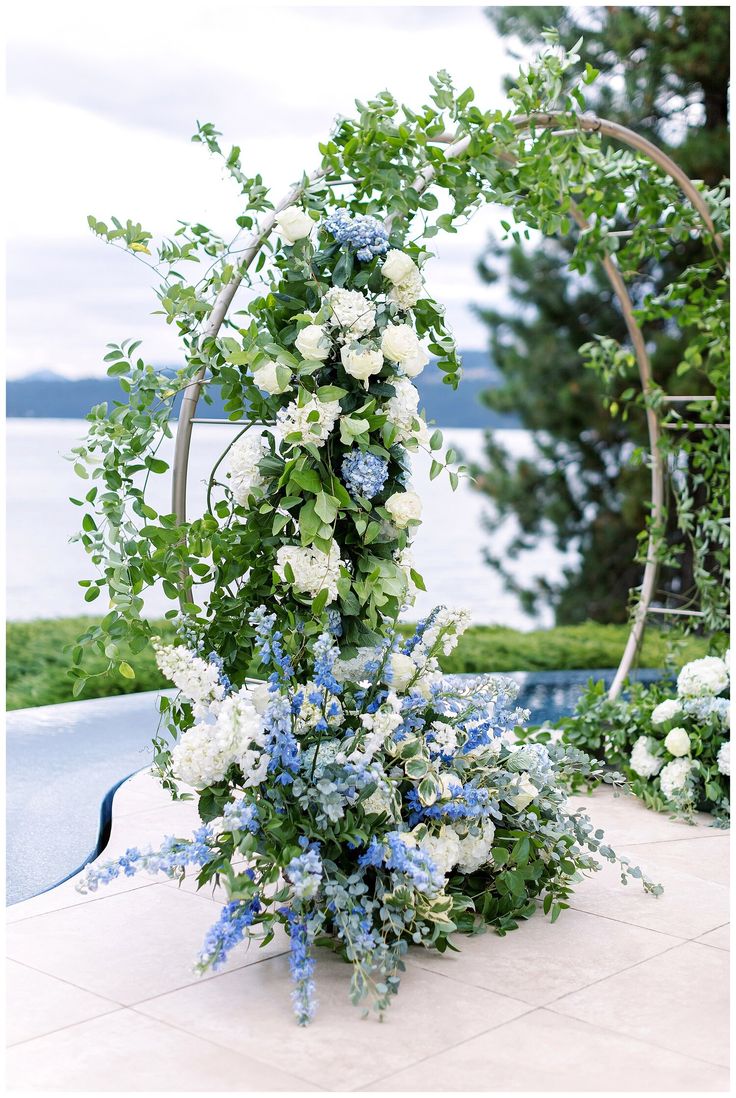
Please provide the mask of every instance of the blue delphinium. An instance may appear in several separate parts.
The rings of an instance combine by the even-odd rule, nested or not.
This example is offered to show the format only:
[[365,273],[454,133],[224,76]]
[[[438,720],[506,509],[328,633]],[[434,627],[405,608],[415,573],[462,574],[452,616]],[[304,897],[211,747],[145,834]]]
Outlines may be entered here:
[[362,261],[369,261],[375,257],[384,254],[388,249],[389,244],[387,231],[379,220],[369,215],[360,214],[352,215],[346,208],[340,208],[325,219],[324,227],[335,239],[339,244],[346,245],[354,250],[358,259]]
[[137,848],[130,848],[119,858],[100,865],[88,866],[75,887],[81,892],[96,891],[100,884],[107,884],[121,875],[132,876],[139,872],[144,871],[154,875],[160,872],[170,877],[181,877],[186,868],[192,866],[201,868],[213,859],[217,852],[209,845],[213,838],[211,828],[204,824],[194,832],[191,840],[183,841],[170,836],[165,838],[159,850],[141,851]]
[[287,916],[289,930],[291,950],[289,957],[290,970],[294,984],[292,999],[297,1020],[300,1025],[307,1025],[314,1015],[316,1007],[315,992],[315,985],[313,977],[315,962],[311,953],[312,935],[307,917],[289,910]]
[[276,690],[278,683],[294,677],[294,667],[290,656],[283,651],[283,634],[274,628],[276,620],[276,614],[267,612],[265,606],[261,605],[251,612],[248,619],[249,623],[255,628],[258,641],[257,650],[261,660],[265,665],[274,665],[274,670],[268,679],[272,690]]
[[347,490],[354,496],[361,496],[370,500],[382,490],[388,475],[388,463],[369,451],[364,451],[356,447],[342,461],[342,477]]
[[223,810],[224,825],[223,830],[235,830],[254,833],[258,830],[258,813],[256,805],[247,803],[243,797],[236,801],[226,804]]
[[257,897],[249,901],[237,900],[225,904],[219,919],[207,932],[202,949],[197,962],[197,969],[202,971],[210,966],[214,972],[224,965],[231,950],[243,940],[261,908],[260,901]]
[[224,659],[213,650],[207,657],[207,661],[218,669],[219,682],[224,688],[226,694],[231,693],[233,688],[231,681],[228,676],[224,671]]
[[381,842],[373,836],[364,854],[359,857],[359,866],[373,866],[378,868],[382,866],[405,877],[418,892],[431,893],[441,888],[444,882],[434,863],[427,853],[419,847],[407,845],[404,841],[404,836],[399,832],[389,832]]
[[295,896],[301,900],[307,900],[313,898],[319,888],[323,874],[323,866],[317,844],[309,844],[303,837],[300,841],[300,845],[306,846],[303,853],[294,857],[285,868],[285,876],[293,888]]
[[314,681],[320,687],[335,695],[342,693],[343,687],[336,679],[333,672],[334,666],[339,654],[339,648],[334,644],[333,635],[329,632],[320,634],[313,647],[314,661]]

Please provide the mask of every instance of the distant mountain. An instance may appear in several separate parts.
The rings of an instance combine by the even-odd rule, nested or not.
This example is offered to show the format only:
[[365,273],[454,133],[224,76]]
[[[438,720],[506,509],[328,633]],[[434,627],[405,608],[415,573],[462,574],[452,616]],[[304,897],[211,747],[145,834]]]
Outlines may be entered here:
[[[484,352],[469,351],[462,354],[464,375],[457,392],[443,384],[440,371],[428,369],[416,380],[427,419],[443,427],[499,428],[520,426],[517,417],[496,414],[479,402],[480,393],[499,384],[499,375]],[[44,370],[22,378],[8,381],[6,389],[6,413],[9,418],[46,418],[83,419],[93,405],[120,400],[123,395],[115,378],[106,377],[71,380]],[[224,415],[222,405],[217,400],[207,407],[206,416],[216,418]],[[174,413],[178,412],[178,400],[174,406]]]

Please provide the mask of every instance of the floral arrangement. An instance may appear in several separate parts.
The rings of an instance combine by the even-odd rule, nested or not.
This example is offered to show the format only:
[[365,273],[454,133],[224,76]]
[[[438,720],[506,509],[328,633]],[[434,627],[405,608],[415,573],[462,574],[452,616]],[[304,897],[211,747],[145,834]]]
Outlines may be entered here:
[[561,721],[555,734],[546,729],[532,733],[532,739],[544,742],[561,737],[568,744],[588,752],[625,773],[633,792],[652,808],[668,811],[682,819],[691,820],[696,810],[712,813],[716,826],[728,827],[730,814],[730,690],[729,655],[723,657],[707,656],[684,664],[675,680],[669,676],[652,684],[633,683],[619,699],[608,698],[601,683],[591,683],[572,716]]
[[[450,682],[439,673],[438,654],[451,651],[469,617],[440,607],[406,641],[396,625],[424,584],[412,561],[412,539],[421,519],[421,502],[411,484],[410,454],[421,447],[431,455],[431,478],[446,471],[454,487],[464,471],[423,417],[414,380],[430,361],[452,388],[461,376],[455,345],[424,278],[428,241],[440,230],[452,231],[481,202],[506,197],[548,232],[559,229],[559,195],[542,186],[535,201],[526,183],[530,164],[540,165],[541,178],[558,177],[552,135],[520,141],[511,116],[481,111],[440,72],[429,105],[405,114],[387,93],[361,106],[358,120],[341,119],[323,146],[321,171],[303,178],[288,201],[274,207],[260,177],[245,175],[237,148],[224,155],[212,125],[201,125],[194,138],[223,160],[245,201],[234,239],[226,242],[205,226],[184,224],[157,245],[160,309],[182,336],[187,364],[172,379],[136,357],[137,343],[110,346],[107,370],[119,378],[127,400],[91,410],[87,440],[74,451],[76,471],[89,482],[80,538],[98,572],[83,583],[90,603],[105,589],[110,608],[101,624],[89,627],[73,654],[76,693],[85,685],[84,653],[91,648],[115,662],[121,637],[134,652],[153,641],[160,668],[181,693],[159,701],[167,729],[155,740],[158,772],[173,796],[196,796],[202,825],[190,839],[168,838],[159,851],[131,849],[117,862],[89,867],[79,887],[93,889],[117,876],[146,871],[224,884],[229,899],[202,947],[198,968],[218,967],[242,939],[270,941],[279,925],[290,937],[296,1015],[303,1024],[314,1014],[314,953],[318,944],[337,949],[352,966],[352,998],[382,1013],[397,989],[409,947],[448,949],[454,932],[475,933],[489,925],[503,935],[541,907],[554,921],[567,906],[575,880],[610,860],[655,896],[662,890],[610,848],[585,814],[569,808],[564,790],[578,780],[626,783],[572,746],[518,743],[512,731],[529,717],[514,706],[515,687],[497,678]],[[231,420],[247,420],[210,473],[204,514],[193,520],[155,510],[146,487],[169,468],[160,455],[176,394],[195,382],[205,403],[216,386]],[[526,113],[559,96],[565,71],[578,60],[552,51],[520,82],[515,105]],[[151,636],[143,594],[158,582],[177,608],[181,643],[167,646]],[[147,262],[155,245],[141,225],[89,218],[94,232]],[[599,152],[597,136],[581,134],[568,161],[583,203]],[[221,328],[226,307],[241,282],[251,291],[243,311]],[[450,126],[466,136],[454,150],[431,145]],[[206,265],[198,283],[184,280],[187,262]],[[452,200],[443,211],[428,185],[433,180]],[[574,120],[578,96],[566,94],[559,108]]]

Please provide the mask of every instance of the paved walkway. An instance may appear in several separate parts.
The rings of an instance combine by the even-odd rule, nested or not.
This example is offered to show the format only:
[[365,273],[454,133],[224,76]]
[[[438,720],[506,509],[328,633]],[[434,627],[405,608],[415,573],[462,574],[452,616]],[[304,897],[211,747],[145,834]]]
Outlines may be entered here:
[[[665,895],[654,901],[631,884],[624,888],[609,869],[580,884],[569,909],[553,927],[540,915],[503,939],[491,934],[460,942],[462,954],[438,956],[412,951],[399,995],[381,1026],[348,1003],[348,970],[330,955],[317,962],[319,1013],[309,1029],[300,1029],[292,1020],[286,939],[277,939],[265,950],[236,950],[227,968],[217,976],[193,977],[190,967],[208,926],[215,920],[223,896],[145,877],[119,882],[90,897],[78,896],[71,883],[8,909],[9,1022],[8,1087],[23,1091],[453,1091],[457,1092],[720,1091],[728,1090],[728,835],[708,827],[706,817],[690,828],[602,790],[585,801],[615,847],[628,853],[666,887]],[[146,773],[127,782],[116,796],[113,834],[106,858],[133,844],[156,842],[167,833],[188,834],[195,815],[192,804],[173,804]]]

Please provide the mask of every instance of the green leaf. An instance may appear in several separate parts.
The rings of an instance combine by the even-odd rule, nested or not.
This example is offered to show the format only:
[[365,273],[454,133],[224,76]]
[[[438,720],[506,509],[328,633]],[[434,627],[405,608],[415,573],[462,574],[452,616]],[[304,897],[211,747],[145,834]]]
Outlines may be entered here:
[[122,676],[128,679],[135,679],[135,672],[133,668],[127,662],[123,661],[119,663],[118,670]]

